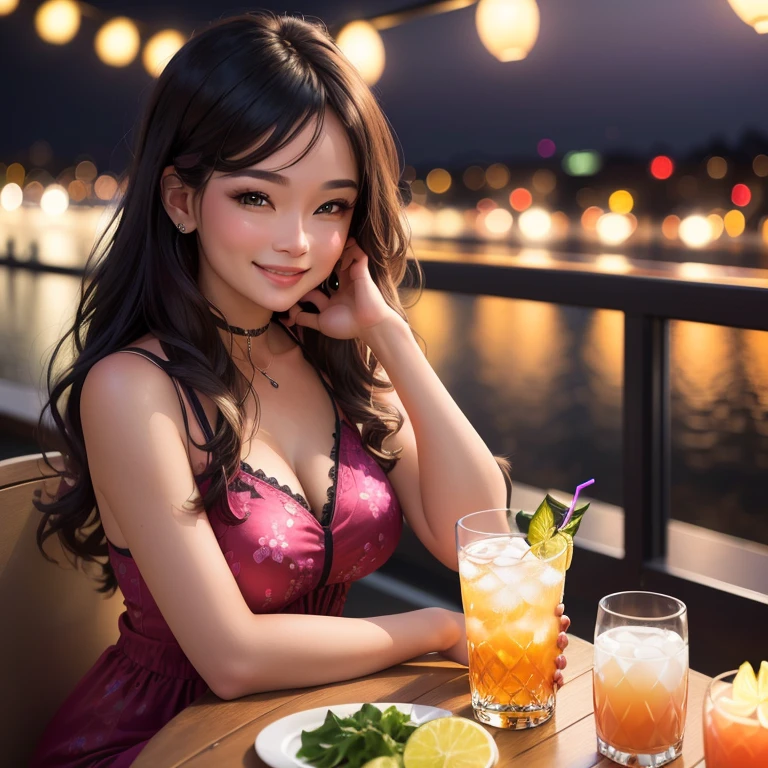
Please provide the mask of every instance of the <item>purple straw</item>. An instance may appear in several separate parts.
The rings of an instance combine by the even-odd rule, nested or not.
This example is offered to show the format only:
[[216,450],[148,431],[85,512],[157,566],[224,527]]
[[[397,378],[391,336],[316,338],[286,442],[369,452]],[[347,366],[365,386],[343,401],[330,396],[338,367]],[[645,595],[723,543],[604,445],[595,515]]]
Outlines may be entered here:
[[594,484],[595,480],[593,478],[577,486],[575,492],[571,505],[560,527],[560,530],[567,525],[576,506],[579,495],[582,489]]

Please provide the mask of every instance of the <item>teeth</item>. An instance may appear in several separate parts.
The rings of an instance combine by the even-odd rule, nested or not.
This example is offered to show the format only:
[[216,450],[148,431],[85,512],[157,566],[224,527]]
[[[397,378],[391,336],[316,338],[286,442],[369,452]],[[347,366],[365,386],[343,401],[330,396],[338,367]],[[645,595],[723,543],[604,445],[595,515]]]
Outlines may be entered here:
[[266,268],[262,267],[263,270],[273,274],[285,276],[293,276],[300,273],[290,272],[283,272]]

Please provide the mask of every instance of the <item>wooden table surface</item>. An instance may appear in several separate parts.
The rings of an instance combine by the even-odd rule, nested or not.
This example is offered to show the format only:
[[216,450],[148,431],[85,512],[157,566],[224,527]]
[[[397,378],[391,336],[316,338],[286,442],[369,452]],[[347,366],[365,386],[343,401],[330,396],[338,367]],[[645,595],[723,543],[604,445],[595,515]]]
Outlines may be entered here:
[[[265,726],[289,714],[316,707],[361,702],[412,702],[445,708],[457,715],[472,718],[467,670],[433,653],[366,677],[315,688],[307,688],[258,694],[231,701],[223,701],[209,693],[183,711],[152,738],[133,764],[134,768],[159,768],[213,766],[224,768],[231,766],[261,767],[265,765],[255,754],[254,739]],[[501,767],[525,764],[525,768],[608,768],[617,765],[597,753],[592,694],[592,670],[593,645],[571,635],[567,653],[566,685],[557,692],[556,714],[546,725],[523,731],[510,731],[486,727],[498,743]],[[702,717],[703,700],[710,678],[691,670],[690,676],[687,719],[682,756],[669,765],[675,768],[704,768]]]

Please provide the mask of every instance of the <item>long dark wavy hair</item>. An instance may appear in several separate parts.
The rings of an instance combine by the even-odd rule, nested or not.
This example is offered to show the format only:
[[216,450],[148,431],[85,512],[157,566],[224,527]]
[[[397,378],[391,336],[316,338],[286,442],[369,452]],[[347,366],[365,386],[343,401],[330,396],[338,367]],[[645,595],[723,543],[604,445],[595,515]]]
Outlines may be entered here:
[[[41,414],[38,431],[49,409],[65,454],[63,472],[48,464],[62,479],[52,502],[34,502],[43,516],[36,535],[41,552],[46,538],[57,533],[66,552],[74,554],[76,563],[90,561],[101,566],[99,591],[112,594],[117,586],[89,472],[80,414],[80,397],[85,378],[94,363],[152,332],[169,360],[167,371],[174,378],[211,398],[221,415],[212,440],[196,446],[212,454],[204,477],[212,478],[201,503],[231,525],[240,523],[226,504],[227,481],[238,471],[245,428],[243,403],[248,383],[233,362],[212,320],[212,307],[197,286],[199,256],[196,238],[181,236],[162,206],[160,180],[163,169],[172,164],[179,178],[201,195],[214,170],[228,172],[257,164],[292,141],[306,126],[315,124],[315,133],[303,156],[318,140],[327,108],[333,111],[346,128],[360,172],[360,190],[349,230],[368,257],[372,277],[388,304],[406,318],[397,290],[407,272],[409,238],[402,219],[404,199],[397,148],[386,119],[367,85],[322,26],[295,17],[256,12],[218,21],[190,39],[165,67],[149,99],[114,216],[89,255],[73,325],[55,347],[47,372],[48,399]],[[374,402],[372,391],[390,387],[376,375],[377,361],[360,340],[335,340],[305,328],[302,343],[330,382],[340,406],[353,423],[360,423],[364,448],[388,472],[399,458],[381,448],[384,438],[400,429],[404,418],[397,410]],[[73,362],[54,374],[62,350],[68,342]]]

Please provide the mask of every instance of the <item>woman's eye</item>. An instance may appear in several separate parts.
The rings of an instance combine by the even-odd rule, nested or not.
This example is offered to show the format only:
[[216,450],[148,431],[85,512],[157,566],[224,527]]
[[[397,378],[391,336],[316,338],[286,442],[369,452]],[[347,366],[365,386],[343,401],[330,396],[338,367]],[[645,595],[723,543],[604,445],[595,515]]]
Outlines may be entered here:
[[[318,212],[329,214],[335,214],[342,213],[347,210],[351,207],[346,203],[342,201],[333,201],[325,204],[318,208]],[[337,210],[331,210],[334,206]]]
[[248,192],[240,195],[237,198],[240,203],[244,205],[256,207],[264,207],[267,202],[267,197],[261,193]]

